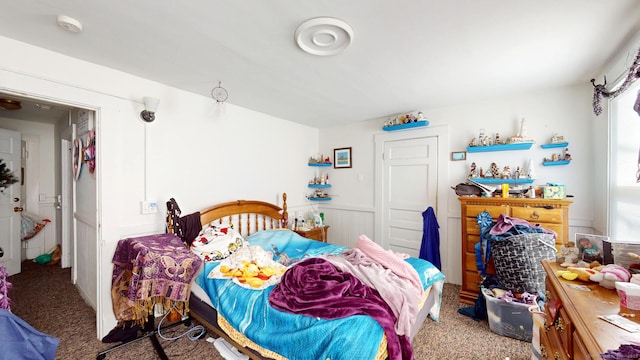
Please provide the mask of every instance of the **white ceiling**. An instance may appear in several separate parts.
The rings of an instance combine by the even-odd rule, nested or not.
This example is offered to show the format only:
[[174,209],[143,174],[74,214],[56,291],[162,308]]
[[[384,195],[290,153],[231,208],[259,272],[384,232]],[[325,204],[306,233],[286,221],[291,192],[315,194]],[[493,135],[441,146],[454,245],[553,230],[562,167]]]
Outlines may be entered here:
[[[609,59],[640,32],[640,0],[332,0],[198,0],[184,1],[166,0],[106,1],[67,0],[1,0],[0,35],[139,76],[205,96],[221,81],[229,94],[229,103],[311,126],[325,127],[372,119],[403,112],[433,108],[522,92],[589,82]],[[304,21],[316,17],[334,17],[347,22],[353,29],[353,41],[344,52],[331,56],[314,56],[300,50],[294,40],[295,29]],[[64,31],[56,25],[56,16],[63,14],[79,20],[85,29],[77,34]]]

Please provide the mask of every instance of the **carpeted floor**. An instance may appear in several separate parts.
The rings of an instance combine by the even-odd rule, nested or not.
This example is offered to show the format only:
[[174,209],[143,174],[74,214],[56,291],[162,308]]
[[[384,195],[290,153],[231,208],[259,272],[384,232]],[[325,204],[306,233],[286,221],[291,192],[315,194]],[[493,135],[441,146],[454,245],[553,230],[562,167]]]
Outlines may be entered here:
[[[95,311],[84,301],[76,287],[71,282],[70,269],[62,269],[58,266],[41,265],[30,261],[24,261],[21,273],[7,278],[13,285],[13,290],[8,294],[12,301],[12,312],[40,331],[61,339],[55,359],[95,359],[99,352],[118,344],[106,344],[97,339]],[[428,319],[413,341],[415,360],[465,359],[474,360],[504,359],[517,360],[531,359],[530,343],[498,335],[490,331],[487,321],[478,322],[457,312],[459,308],[468,306],[458,302],[459,285],[445,284],[442,308],[439,323]],[[194,359],[223,360],[213,345],[205,340],[191,341],[186,336],[174,341],[160,340],[169,359]],[[142,360],[153,360],[158,358],[149,339],[144,339],[135,343],[108,353],[105,359]],[[164,337],[175,337],[190,329],[183,325],[179,325],[167,331]]]

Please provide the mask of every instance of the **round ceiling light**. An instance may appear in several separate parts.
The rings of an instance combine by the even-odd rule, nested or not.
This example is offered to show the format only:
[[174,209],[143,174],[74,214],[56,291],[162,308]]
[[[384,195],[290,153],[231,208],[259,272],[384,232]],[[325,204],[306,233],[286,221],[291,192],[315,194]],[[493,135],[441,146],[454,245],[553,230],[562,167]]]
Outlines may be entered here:
[[353,31],[350,25],[341,20],[328,17],[320,17],[308,20],[302,23],[295,31],[295,41],[302,50],[313,55],[324,56],[334,55],[340,53],[349,46],[353,38]]
[[63,15],[59,15],[57,18],[57,23],[61,28],[70,32],[77,33],[81,32],[83,28],[82,24],[77,20],[68,16]]

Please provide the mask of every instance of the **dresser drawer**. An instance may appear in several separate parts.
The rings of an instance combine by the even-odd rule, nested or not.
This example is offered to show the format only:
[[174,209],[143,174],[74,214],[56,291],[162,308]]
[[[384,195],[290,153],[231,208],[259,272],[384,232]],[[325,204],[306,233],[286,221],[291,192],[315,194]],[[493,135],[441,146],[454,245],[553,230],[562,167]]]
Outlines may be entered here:
[[464,222],[465,220],[465,226],[467,234],[480,235],[480,226],[479,226],[475,217],[468,217],[463,220]]
[[473,292],[476,296],[479,294],[480,290],[480,285],[482,281],[481,277],[480,276],[477,271],[471,271],[467,270],[463,272],[464,281],[466,285],[468,291],[469,291]]
[[540,208],[534,207],[511,207],[511,216],[517,218],[523,219],[529,222],[534,224],[541,223],[551,223],[562,224],[565,219],[563,219],[563,210],[559,208],[549,209]]
[[466,252],[464,255],[464,260],[463,269],[469,271],[478,272],[475,255],[475,253]]
[[477,235],[469,235],[467,236],[467,240],[465,243],[465,247],[466,251],[471,253],[475,253],[475,245],[480,241],[480,237],[479,234]]
[[593,359],[581,338],[574,331],[573,338],[573,359],[576,360],[589,360]]
[[557,233],[556,242],[557,247],[556,245],[557,250],[560,250],[559,246],[564,244],[563,243],[563,239],[565,239],[564,228],[563,224],[541,223],[540,226],[548,230],[552,230]]
[[474,222],[478,214],[484,211],[486,211],[490,214],[493,219],[495,219],[501,214],[508,214],[510,209],[506,206],[494,205],[466,205],[466,217],[472,217]]

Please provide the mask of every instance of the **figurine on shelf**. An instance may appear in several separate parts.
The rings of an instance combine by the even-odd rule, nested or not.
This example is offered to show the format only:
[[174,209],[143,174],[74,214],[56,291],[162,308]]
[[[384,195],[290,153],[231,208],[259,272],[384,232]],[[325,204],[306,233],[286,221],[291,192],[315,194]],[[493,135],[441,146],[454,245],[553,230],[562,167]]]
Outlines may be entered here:
[[504,167],[503,170],[501,178],[504,179],[510,179],[511,177],[510,166],[508,165]]
[[530,158],[529,160],[527,173],[527,177],[530,179],[534,179],[535,177],[535,171],[532,158],[531,160]]
[[552,144],[559,143],[565,142],[564,141],[564,137],[559,135],[556,133],[555,132],[550,141]]
[[501,144],[502,143],[499,136],[499,133],[496,133],[495,135],[495,139],[494,143],[497,145]]
[[568,148],[565,148],[564,155],[564,160],[572,160],[571,157],[570,153],[568,152]]
[[469,179],[472,178],[476,178],[478,177],[478,173],[476,167],[476,163],[474,162],[472,162],[469,173],[467,178]]
[[532,142],[533,144],[534,140],[532,139],[527,137],[527,129],[525,120],[524,117],[521,121],[520,128],[520,132],[513,136],[507,139],[507,143],[525,143]]
[[519,179],[521,174],[520,168],[518,165],[517,167],[513,174],[513,178],[515,179]]
[[524,118],[522,118],[520,126],[520,136],[526,139],[527,133],[527,131],[526,122]]
[[500,173],[497,165],[495,162],[490,164],[490,173],[492,178],[496,178],[496,179],[500,178]]

